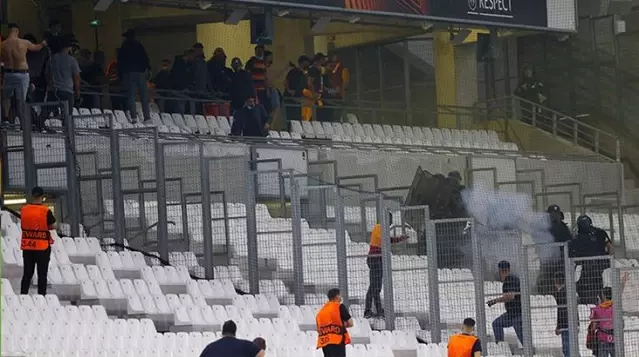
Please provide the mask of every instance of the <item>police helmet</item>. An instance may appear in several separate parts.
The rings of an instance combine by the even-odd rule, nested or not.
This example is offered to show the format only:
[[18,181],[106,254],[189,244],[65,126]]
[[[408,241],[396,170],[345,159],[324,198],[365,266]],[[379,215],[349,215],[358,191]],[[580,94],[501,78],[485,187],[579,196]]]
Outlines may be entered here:
[[585,232],[590,230],[592,226],[592,220],[589,216],[585,215],[582,215],[578,217],[577,222],[577,227],[579,232]]
[[559,214],[561,220],[564,220],[564,214],[559,206],[555,204],[552,204],[554,205],[550,205],[547,209],[546,212],[552,215],[552,214],[556,213]]

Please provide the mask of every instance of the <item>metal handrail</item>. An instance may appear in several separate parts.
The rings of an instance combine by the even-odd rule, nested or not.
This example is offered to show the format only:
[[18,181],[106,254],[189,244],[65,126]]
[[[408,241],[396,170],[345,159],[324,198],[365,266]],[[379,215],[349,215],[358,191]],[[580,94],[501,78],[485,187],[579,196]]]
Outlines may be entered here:
[[[533,108],[529,117],[524,118],[532,122],[532,125],[538,128],[551,133],[555,137],[559,137],[558,132],[564,133],[557,124],[564,128],[568,127],[571,132],[572,139],[575,144],[593,151],[598,154],[609,157],[619,162],[621,158],[620,147],[620,140],[618,136],[602,130],[577,119],[571,116],[531,101],[513,95],[511,96],[492,99],[475,103],[475,107],[479,113],[487,116],[494,115],[494,111],[502,109],[506,118],[511,119],[517,119],[517,110],[522,108],[521,104]],[[600,148],[602,138],[614,142],[614,153],[611,152],[607,155],[603,155]],[[551,121],[551,127],[545,128],[536,125],[536,118],[544,118]],[[583,128],[593,132],[591,133],[584,133]],[[588,145],[582,145],[580,141],[588,143]]]
[[[158,221],[154,223],[145,228],[129,238],[129,242],[131,242],[138,238],[138,237],[147,233],[152,229],[158,226],[160,222]],[[176,223],[173,221],[167,221],[167,223],[172,225],[176,227]]]

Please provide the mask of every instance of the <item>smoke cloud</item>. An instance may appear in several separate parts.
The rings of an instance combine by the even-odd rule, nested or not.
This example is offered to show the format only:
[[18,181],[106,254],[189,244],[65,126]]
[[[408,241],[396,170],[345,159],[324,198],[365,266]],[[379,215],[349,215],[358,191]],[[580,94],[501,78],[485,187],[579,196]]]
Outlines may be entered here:
[[[551,223],[548,214],[533,211],[531,197],[525,194],[499,191],[481,186],[466,189],[462,193],[462,199],[468,212],[476,220],[472,231],[480,240],[486,268],[489,272],[494,273],[499,261],[506,260],[511,263],[511,268],[516,272],[522,263],[530,264],[533,262],[520,262],[520,249],[523,244],[534,244],[552,243],[554,239],[550,232]],[[542,261],[556,258],[560,251],[556,249],[537,249],[537,254]]]

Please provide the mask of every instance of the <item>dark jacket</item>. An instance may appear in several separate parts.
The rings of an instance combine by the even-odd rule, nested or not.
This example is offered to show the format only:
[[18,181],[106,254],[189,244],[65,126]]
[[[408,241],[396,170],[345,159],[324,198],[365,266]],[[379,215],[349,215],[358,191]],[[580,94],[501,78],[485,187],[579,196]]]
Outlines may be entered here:
[[232,74],[232,78],[230,92],[231,104],[233,108],[237,109],[242,108],[247,99],[255,96],[255,91],[253,85],[253,81],[251,75],[251,73],[245,70],[240,70]]
[[207,67],[210,79],[212,90],[216,93],[229,94],[230,90],[233,73],[231,69],[226,66],[224,61],[218,59],[212,58],[207,63]]
[[231,135],[236,136],[259,137],[265,137],[268,135],[268,131],[263,129],[268,122],[269,117],[268,114],[263,106],[258,104],[253,108],[244,107],[234,112],[234,121],[231,130]]
[[171,67],[171,74],[173,89],[178,90],[183,90],[189,87],[193,82],[193,77],[190,65],[185,61],[183,56],[179,55],[174,58],[172,69]]
[[118,54],[119,69],[120,73],[127,73],[136,72],[141,73],[151,68],[149,58],[143,45],[139,41],[129,38],[123,41]]

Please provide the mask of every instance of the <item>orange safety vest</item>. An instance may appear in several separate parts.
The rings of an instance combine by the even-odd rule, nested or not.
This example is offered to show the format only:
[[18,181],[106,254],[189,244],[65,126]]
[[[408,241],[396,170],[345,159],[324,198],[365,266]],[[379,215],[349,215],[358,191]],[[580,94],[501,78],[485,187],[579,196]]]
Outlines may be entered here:
[[328,345],[350,344],[351,341],[350,336],[341,318],[340,309],[341,303],[329,301],[321,308],[316,317],[316,321],[318,333],[317,348],[322,348]]
[[21,247],[22,250],[33,251],[42,251],[48,249],[53,242],[47,222],[47,217],[49,210],[47,206],[40,204],[27,204],[21,208],[21,226],[22,230]]
[[331,82],[335,87],[339,87],[339,91],[340,99],[343,99],[345,95],[345,87],[347,84],[348,78],[345,78],[344,74],[347,69],[342,65],[341,61],[336,63],[331,73]]
[[465,334],[458,334],[453,336],[449,339],[448,348],[448,357],[472,357],[472,350],[475,343],[478,339],[476,336]]

